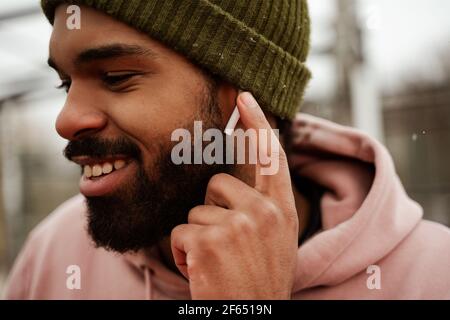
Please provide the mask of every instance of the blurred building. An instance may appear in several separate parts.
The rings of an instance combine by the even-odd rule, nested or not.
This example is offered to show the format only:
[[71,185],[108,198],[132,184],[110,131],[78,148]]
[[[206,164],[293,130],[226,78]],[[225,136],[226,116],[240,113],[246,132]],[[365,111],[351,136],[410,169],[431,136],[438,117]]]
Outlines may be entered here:
[[65,143],[56,133],[54,126],[55,119],[64,101],[64,94],[56,91],[54,87],[58,82],[57,77],[46,65],[50,27],[40,13],[38,1],[23,0],[19,2],[0,2],[0,297],[6,275],[30,230],[66,199],[77,193],[77,181],[79,177],[79,169],[63,158],[62,153]]
[[336,0],[334,4],[334,13],[320,23],[328,25],[329,33],[335,33],[328,43],[313,47],[312,56],[325,56],[332,61],[334,85],[327,96],[309,96],[303,107],[303,111],[327,118],[338,123],[358,127],[385,143],[393,158],[398,172],[408,194],[422,205],[427,219],[450,225],[450,145],[450,57],[450,50],[441,53],[436,45],[435,56],[426,56],[430,61],[430,65],[437,64],[440,72],[434,74],[430,67],[426,78],[422,77],[419,70],[408,71],[408,77],[393,89],[384,85],[377,77],[370,45],[371,29],[379,27],[383,22],[378,11],[369,6],[369,15],[363,16],[364,9],[370,1]]
[[386,143],[396,162],[398,171],[408,193],[424,207],[427,218],[450,226],[450,91],[450,69],[448,69],[448,80],[437,84],[431,84],[425,81],[419,81],[413,85],[409,85],[401,92],[392,96],[387,96],[384,100],[384,123],[386,130]]

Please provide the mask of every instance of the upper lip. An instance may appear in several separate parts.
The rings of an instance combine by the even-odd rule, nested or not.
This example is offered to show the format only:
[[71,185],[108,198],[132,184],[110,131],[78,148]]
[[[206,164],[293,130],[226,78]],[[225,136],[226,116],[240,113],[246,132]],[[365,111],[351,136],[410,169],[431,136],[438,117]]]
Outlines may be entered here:
[[112,156],[102,157],[78,156],[72,157],[70,160],[75,163],[81,166],[92,165],[100,164],[108,162],[113,164],[114,162],[118,160],[122,160],[126,161],[130,158],[129,157],[122,155],[110,155]]

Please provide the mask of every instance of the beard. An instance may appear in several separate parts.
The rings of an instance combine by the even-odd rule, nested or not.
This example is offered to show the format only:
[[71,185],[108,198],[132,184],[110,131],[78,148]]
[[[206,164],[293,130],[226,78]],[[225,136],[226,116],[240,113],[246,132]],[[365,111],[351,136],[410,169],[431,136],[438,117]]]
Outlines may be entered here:
[[[161,145],[153,150],[160,150],[150,166],[143,163],[140,150],[133,142],[126,138],[120,138],[113,141],[90,138],[77,141],[71,141],[65,149],[65,154],[68,159],[74,156],[83,155],[102,157],[107,155],[122,154],[129,156],[137,162],[138,166],[135,176],[113,193],[106,196],[94,197],[85,197],[88,210],[87,217],[87,226],[88,232],[96,246],[121,253],[132,252],[152,247],[169,235],[174,227],[187,222],[188,213],[193,207],[204,204],[204,199],[208,182],[213,175],[222,172],[231,173],[233,166],[224,164],[207,165],[203,164],[191,165],[187,164],[175,165],[171,159],[171,145]],[[209,87],[197,109],[205,128],[222,128],[222,118],[214,89]],[[184,127],[192,132],[192,123],[187,123]]]

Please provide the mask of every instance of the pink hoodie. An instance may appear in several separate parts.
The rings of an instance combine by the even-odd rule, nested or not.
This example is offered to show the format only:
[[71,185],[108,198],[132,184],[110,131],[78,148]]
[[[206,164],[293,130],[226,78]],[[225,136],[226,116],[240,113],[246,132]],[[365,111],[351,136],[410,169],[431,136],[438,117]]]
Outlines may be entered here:
[[[309,178],[327,189],[321,200],[322,229],[299,248],[297,269],[293,292],[293,299],[450,299],[450,230],[440,224],[422,220],[422,208],[407,196],[396,173],[390,156],[381,144],[359,131],[301,113],[297,119],[299,133],[298,150],[305,150],[290,159],[291,167],[301,175]],[[64,203],[43,221],[30,235],[11,272],[6,292],[6,298],[11,299],[190,299],[188,281],[169,270],[161,263],[157,249],[146,255],[142,253],[122,255],[94,248],[85,229],[85,207],[83,197],[79,195]],[[69,289],[67,283],[71,275],[65,272],[73,265],[78,266],[80,271],[80,289]]]

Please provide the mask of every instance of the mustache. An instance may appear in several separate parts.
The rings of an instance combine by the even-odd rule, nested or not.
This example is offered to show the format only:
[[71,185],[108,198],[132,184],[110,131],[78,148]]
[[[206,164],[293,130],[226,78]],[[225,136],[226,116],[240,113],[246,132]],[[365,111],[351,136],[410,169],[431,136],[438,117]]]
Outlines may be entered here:
[[94,158],[102,158],[115,155],[124,155],[137,160],[141,160],[141,152],[138,146],[130,140],[123,137],[115,139],[114,140],[91,137],[79,140],[70,141],[67,145],[63,152],[63,154],[67,159],[71,161],[73,157],[80,156],[88,156]]

